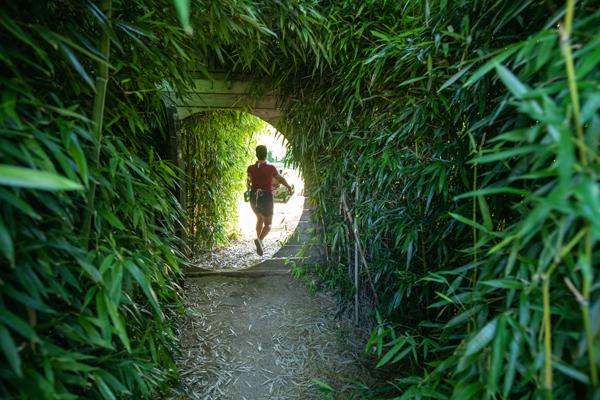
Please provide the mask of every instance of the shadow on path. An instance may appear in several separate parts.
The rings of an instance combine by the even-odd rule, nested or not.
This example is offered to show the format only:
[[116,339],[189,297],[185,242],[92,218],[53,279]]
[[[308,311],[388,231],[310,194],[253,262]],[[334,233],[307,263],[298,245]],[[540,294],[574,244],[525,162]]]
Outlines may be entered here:
[[[368,333],[356,328],[349,319],[335,317],[340,314],[333,296],[325,291],[310,295],[302,283],[291,278],[289,266],[285,262],[286,257],[294,257],[302,245],[311,238],[310,210],[305,208],[297,228],[290,240],[271,257],[246,270],[236,271],[194,271],[187,274],[185,285],[185,298],[186,314],[178,325],[181,354],[177,360],[183,383],[183,394],[174,394],[171,399],[317,399],[323,397],[314,379],[326,382],[347,394],[351,390],[354,381],[370,382],[371,366],[362,350]],[[305,258],[296,261],[318,260],[318,253],[313,246]]]

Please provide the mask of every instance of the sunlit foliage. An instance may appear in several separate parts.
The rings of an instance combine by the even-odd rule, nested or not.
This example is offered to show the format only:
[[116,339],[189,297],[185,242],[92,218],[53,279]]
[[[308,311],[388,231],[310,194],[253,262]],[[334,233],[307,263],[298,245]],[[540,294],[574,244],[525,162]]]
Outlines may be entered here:
[[182,121],[179,133],[181,137],[181,150],[186,180],[184,187],[186,195],[184,202],[187,212],[188,243],[192,253],[228,244],[230,238],[236,234],[239,196],[245,188],[246,178],[246,167],[251,163],[254,156],[255,138],[254,133],[262,130],[265,122],[247,113],[230,111],[216,111],[196,114]]

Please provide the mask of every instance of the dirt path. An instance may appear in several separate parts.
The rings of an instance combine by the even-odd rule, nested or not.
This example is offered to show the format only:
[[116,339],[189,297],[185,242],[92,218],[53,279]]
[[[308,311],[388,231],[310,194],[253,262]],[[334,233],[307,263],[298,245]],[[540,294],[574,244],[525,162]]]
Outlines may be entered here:
[[[176,399],[324,399],[315,378],[335,387],[338,393],[335,398],[350,398],[353,381],[368,381],[373,367],[364,357],[363,347],[368,333],[357,329],[348,319],[336,318],[338,311],[333,296],[323,292],[310,295],[304,284],[288,276],[272,272],[266,276],[202,276],[198,278],[188,278],[185,284],[185,297],[186,315],[178,324],[181,354],[177,361],[181,374],[184,394]],[[240,244],[223,250],[214,258],[234,260]],[[275,270],[284,267],[282,258],[273,258]],[[302,237],[300,229],[294,237]],[[230,269],[240,269],[237,264]]]
[[272,256],[283,244],[295,230],[301,216],[305,200],[303,196],[295,195],[286,203],[276,203],[274,209],[273,228],[264,241],[264,253],[262,257],[257,255],[253,240],[256,236],[255,227],[255,217],[248,203],[241,201],[239,205],[240,233],[239,239],[231,243],[228,247],[198,256],[192,262],[192,268],[198,268],[212,270],[238,270],[250,267]]
[[212,276],[195,280],[187,285],[187,317],[181,329],[182,358],[178,361],[189,399],[316,399],[321,397],[318,387],[312,380],[316,378],[340,388],[347,387],[355,379],[361,379],[369,374],[363,363],[362,356],[363,337],[346,321],[335,318],[336,308],[333,299],[325,294],[309,295],[303,285],[285,276],[275,276],[250,279]]

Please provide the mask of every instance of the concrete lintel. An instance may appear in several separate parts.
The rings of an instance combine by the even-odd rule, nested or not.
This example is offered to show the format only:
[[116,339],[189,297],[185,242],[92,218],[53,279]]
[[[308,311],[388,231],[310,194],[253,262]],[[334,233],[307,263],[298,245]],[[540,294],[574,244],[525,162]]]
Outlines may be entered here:
[[174,107],[177,111],[177,119],[183,119],[196,113],[211,110],[239,110],[251,113],[273,125],[279,121],[281,114],[280,108],[281,98],[277,96],[273,90],[266,90],[262,93],[252,90],[257,86],[249,77],[239,76],[230,77],[222,72],[211,73],[211,79],[203,77],[194,79],[193,85],[183,92],[176,91],[168,82],[162,82],[157,86],[167,106]]

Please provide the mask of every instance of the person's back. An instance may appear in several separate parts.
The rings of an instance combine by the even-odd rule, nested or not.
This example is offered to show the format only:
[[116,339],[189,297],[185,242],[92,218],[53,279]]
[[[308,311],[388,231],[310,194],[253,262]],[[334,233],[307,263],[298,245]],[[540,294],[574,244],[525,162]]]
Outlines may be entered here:
[[291,194],[292,189],[285,179],[280,175],[275,167],[266,162],[267,150],[266,146],[261,145],[256,147],[257,162],[247,168],[247,173],[248,177],[247,186],[250,191],[250,204],[257,217],[257,222],[256,226],[257,238],[255,241],[258,255],[263,255],[263,247],[262,240],[270,232],[273,214],[273,179],[277,180],[287,187]]
[[255,164],[249,166],[247,172],[251,179],[251,191],[255,191],[260,190],[268,192],[272,192],[273,186],[273,180],[278,174],[277,169],[273,165],[269,164],[265,161],[258,160]]

